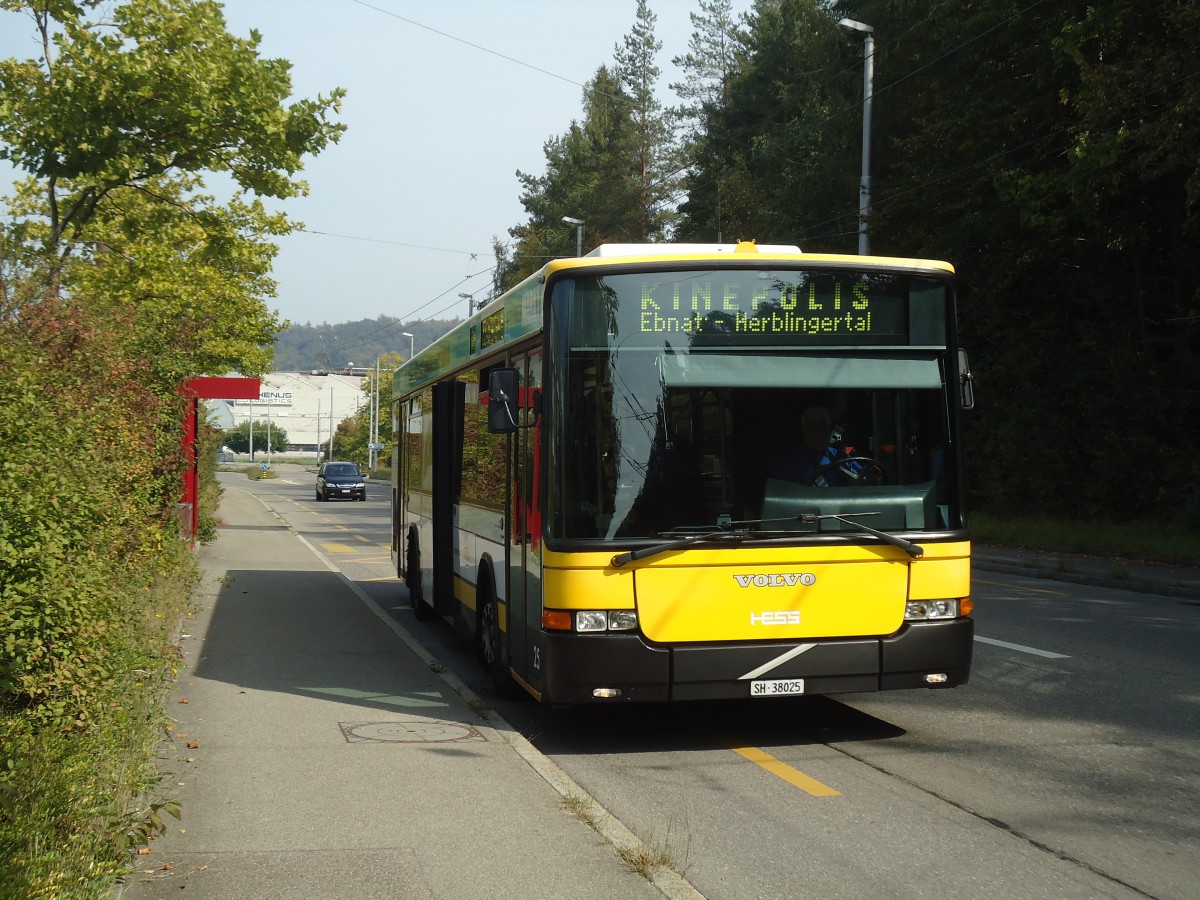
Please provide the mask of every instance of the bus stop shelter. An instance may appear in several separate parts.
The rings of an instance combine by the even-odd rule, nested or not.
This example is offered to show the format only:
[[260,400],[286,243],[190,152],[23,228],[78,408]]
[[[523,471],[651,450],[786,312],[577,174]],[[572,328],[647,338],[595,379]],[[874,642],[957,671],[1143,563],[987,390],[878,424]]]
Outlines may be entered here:
[[183,419],[183,452],[187,467],[185,472],[180,505],[181,534],[193,544],[198,530],[199,512],[198,508],[199,490],[198,462],[196,452],[199,430],[199,401],[212,399],[235,400],[257,400],[260,396],[260,379],[235,376],[224,377],[202,376],[190,379],[179,389],[186,403]]

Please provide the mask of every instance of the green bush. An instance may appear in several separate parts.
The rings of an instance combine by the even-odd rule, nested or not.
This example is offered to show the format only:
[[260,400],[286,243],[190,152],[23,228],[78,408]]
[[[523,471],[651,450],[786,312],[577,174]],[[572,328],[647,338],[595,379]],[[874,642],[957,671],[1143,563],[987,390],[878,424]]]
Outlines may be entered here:
[[156,396],[114,343],[113,331],[92,326],[83,310],[60,300],[46,299],[0,321],[0,445],[6,449],[0,461],[0,883],[12,897],[95,897],[128,867],[128,847],[155,826],[159,812],[149,804],[155,779],[153,750],[162,733],[161,692],[174,667],[171,635],[185,609],[198,572],[187,544],[180,540],[175,507],[180,488],[181,403],[177,395]]
[[[260,374],[269,364],[273,337],[284,325],[265,302],[276,290],[269,271],[278,247],[271,241],[296,227],[260,199],[298,196],[303,158],[338,140],[344,127],[332,120],[343,93],[337,89],[314,100],[295,99],[286,65],[259,56],[258,41],[229,34],[218,3],[126,1],[94,9],[91,3],[4,3],[7,9],[26,9],[39,59],[0,59],[0,154],[25,173],[0,216],[0,658],[0,885],[9,897],[91,897],[100,895],[128,865],[127,848],[158,825],[160,803],[150,803],[163,682],[173,667],[170,637],[197,575],[188,544],[180,540],[178,507],[183,467],[180,387],[195,375]],[[204,175],[227,172],[239,188],[223,203],[205,192]],[[124,95],[151,98],[142,103],[112,104],[114,83]],[[215,534],[215,519],[204,517],[199,537]],[[215,456],[201,447],[203,467]],[[214,496],[206,483],[201,503]]]
[[162,812],[175,809],[169,800],[158,795],[155,750],[166,723],[161,702],[163,691],[177,669],[178,653],[171,637],[192,590],[190,558],[180,544],[167,555],[176,557],[178,576],[151,586],[145,584],[113,585],[114,591],[125,591],[138,613],[126,629],[113,629],[102,653],[113,673],[104,682],[90,681],[87,688],[93,706],[85,725],[47,726],[42,717],[23,715],[21,710],[6,709],[0,720],[0,882],[5,886],[4,897],[92,898],[104,895],[116,879],[129,869],[130,851],[162,827]]
[[197,444],[197,455],[199,479],[198,518],[198,527],[197,540],[206,543],[216,540],[218,521],[217,516],[222,490],[216,478],[217,464],[216,454],[221,444],[222,432],[207,423],[202,423]]

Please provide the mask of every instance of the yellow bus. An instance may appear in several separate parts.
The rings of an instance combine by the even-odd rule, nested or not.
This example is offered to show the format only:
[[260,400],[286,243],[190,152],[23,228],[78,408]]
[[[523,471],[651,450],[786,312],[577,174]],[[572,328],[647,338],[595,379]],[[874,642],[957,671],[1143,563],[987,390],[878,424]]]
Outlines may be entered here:
[[808,254],[794,245],[604,245],[582,257],[557,259],[491,302],[394,372],[393,559],[418,619],[444,618],[474,642],[499,694],[527,693],[548,704],[748,698],[958,686],[968,681],[972,654],[969,541],[963,504],[959,415],[972,404],[970,374],[957,342],[953,266],[934,260]]

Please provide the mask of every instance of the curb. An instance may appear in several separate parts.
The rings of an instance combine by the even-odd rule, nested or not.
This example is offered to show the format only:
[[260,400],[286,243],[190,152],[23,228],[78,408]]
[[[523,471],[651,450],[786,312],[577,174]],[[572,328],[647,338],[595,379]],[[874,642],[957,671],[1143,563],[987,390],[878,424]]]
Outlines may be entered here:
[[973,554],[972,565],[976,569],[1039,579],[1059,581],[1087,586],[1098,587],[1186,599],[1200,600],[1200,590],[1180,585],[1173,585],[1133,577],[1121,578],[1042,568],[1036,565],[1026,565]]
[[[554,762],[538,750],[482,698],[424,648],[401,623],[392,617],[338,568],[301,534],[293,532],[300,541],[331,571],[427,666],[482,719],[544,780],[566,801],[577,802],[582,801],[586,808],[597,813],[582,820],[614,847],[620,857],[627,851],[636,855],[650,855],[650,848]],[[657,867],[649,880],[668,900],[705,900],[704,896],[674,870]]]

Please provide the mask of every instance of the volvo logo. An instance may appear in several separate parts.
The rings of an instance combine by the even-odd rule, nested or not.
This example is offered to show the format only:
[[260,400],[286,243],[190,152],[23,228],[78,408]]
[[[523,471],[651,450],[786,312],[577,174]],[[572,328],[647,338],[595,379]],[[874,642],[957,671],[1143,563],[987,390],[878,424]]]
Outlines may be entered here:
[[781,587],[810,586],[816,583],[816,574],[808,573],[786,573],[782,574],[738,574],[732,575],[740,588],[761,587]]

